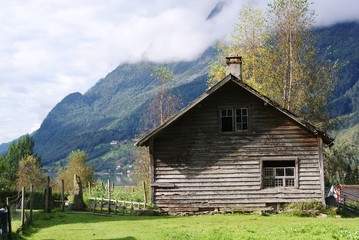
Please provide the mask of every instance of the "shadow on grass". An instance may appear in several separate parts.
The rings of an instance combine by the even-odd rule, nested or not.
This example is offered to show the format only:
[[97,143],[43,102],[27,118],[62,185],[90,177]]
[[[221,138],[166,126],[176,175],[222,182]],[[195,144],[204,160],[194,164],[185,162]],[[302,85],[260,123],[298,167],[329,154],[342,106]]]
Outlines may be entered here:
[[[55,226],[62,225],[81,223],[94,223],[113,222],[147,220],[155,220],[167,218],[173,218],[173,216],[134,216],[114,214],[98,214],[90,212],[78,212],[67,210],[63,212],[58,209],[54,209],[51,213],[37,212],[33,213],[33,224],[25,227],[21,234],[13,233],[14,239],[25,239],[34,235],[43,229]],[[136,238],[129,236],[123,238],[114,238],[116,239],[131,240],[135,240]]]

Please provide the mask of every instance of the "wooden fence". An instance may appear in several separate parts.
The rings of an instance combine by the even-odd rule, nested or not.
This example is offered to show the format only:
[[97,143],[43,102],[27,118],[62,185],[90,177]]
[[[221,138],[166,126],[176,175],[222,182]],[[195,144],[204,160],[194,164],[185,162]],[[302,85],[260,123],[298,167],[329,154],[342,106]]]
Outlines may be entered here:
[[94,212],[99,211],[102,213],[108,213],[121,214],[123,215],[128,214],[133,215],[134,212],[140,210],[145,210],[147,206],[146,203],[129,201],[119,200],[115,199],[101,198],[91,197],[87,199],[89,200],[88,208],[89,207]]

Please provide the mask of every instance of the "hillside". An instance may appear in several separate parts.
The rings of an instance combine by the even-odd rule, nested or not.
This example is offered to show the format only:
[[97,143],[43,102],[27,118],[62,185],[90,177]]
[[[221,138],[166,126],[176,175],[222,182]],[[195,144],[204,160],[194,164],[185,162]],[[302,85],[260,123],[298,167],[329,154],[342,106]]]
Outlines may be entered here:
[[[94,86],[85,93],[73,93],[67,96],[53,108],[43,122],[39,130],[33,134],[36,143],[35,148],[36,153],[42,156],[42,164],[49,166],[62,165],[65,158],[70,152],[76,149],[88,151],[90,164],[94,166],[96,170],[113,169],[119,164],[127,169],[131,167],[133,146],[133,139],[142,133],[143,114],[158,84],[150,75],[149,68],[156,64],[148,62],[141,62],[134,64],[121,64],[104,78],[99,80]],[[318,29],[314,31],[317,36],[320,52],[323,53],[328,50],[330,60],[337,61],[342,66],[339,75],[339,80],[335,85],[335,90],[331,99],[334,107],[330,110],[333,117],[341,116],[342,123],[339,127],[340,132],[339,137],[345,139],[350,135],[359,144],[359,23],[342,23],[332,26]],[[206,88],[206,83],[208,68],[208,63],[215,55],[215,50],[211,47],[197,59],[190,62],[176,62],[168,65],[175,74],[175,79],[172,89],[173,93],[181,95],[183,105],[187,104],[202,93]],[[6,145],[1,145],[0,149],[6,149]]]
[[[104,78],[100,80],[84,94],[74,93],[67,96],[55,106],[45,119],[40,128],[34,135],[35,143],[35,151],[42,156],[42,164],[47,165],[53,163],[66,157],[71,150],[80,149],[87,151],[94,166],[100,169],[113,167],[114,162],[124,156],[118,155],[102,158],[101,157],[112,150],[116,151],[120,148],[130,148],[132,143],[123,146],[119,144],[109,144],[113,141],[123,142],[132,140],[137,134],[141,133],[141,125],[143,114],[151,97],[158,83],[151,77],[150,68],[155,64],[147,62],[141,62],[136,64],[122,64]],[[168,65],[175,74],[175,80],[171,90],[175,93],[181,92],[183,104],[187,104],[204,91],[208,65],[208,61],[212,58],[214,50],[209,48],[203,55],[193,62],[183,62],[173,63]],[[107,162],[111,164],[106,166]]]

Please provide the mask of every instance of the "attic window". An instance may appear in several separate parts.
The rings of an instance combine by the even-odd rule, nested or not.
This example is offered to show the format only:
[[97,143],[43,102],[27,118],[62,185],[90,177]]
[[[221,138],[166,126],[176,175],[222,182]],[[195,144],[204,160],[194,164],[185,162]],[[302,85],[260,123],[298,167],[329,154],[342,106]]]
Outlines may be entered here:
[[221,130],[223,132],[229,132],[247,130],[248,128],[248,108],[223,108],[221,109],[220,110]]
[[262,162],[262,184],[263,188],[289,187],[296,187],[298,186],[297,182],[298,168],[296,160],[266,160]]

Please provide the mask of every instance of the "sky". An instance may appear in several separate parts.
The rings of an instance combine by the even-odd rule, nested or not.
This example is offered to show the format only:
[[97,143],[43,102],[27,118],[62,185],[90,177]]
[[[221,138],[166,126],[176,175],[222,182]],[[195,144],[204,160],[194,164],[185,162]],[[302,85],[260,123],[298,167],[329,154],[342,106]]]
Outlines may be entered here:
[[[234,26],[238,21],[239,10],[248,1],[236,0],[107,0],[53,0],[49,1],[39,0],[0,0],[0,144],[11,141],[25,134],[37,130],[51,109],[67,95],[74,92],[84,93],[98,81],[122,63],[129,62],[134,63],[141,60],[161,62],[194,60],[206,49],[220,40],[229,38]],[[318,0],[311,5],[317,14],[317,26],[330,25],[338,22],[359,20],[359,0]],[[219,2],[223,3],[222,11],[208,20],[207,18],[211,11]],[[253,4],[265,10],[270,0],[252,0]]]

